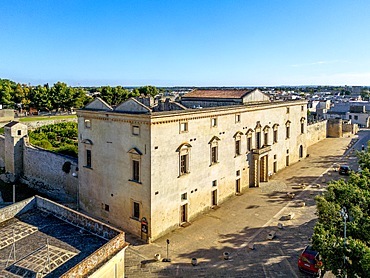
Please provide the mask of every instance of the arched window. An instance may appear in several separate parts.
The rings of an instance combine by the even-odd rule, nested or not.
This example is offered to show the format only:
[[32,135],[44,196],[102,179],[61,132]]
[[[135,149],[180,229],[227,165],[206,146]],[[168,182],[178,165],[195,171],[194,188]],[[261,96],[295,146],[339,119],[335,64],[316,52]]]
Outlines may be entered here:
[[251,129],[249,129],[246,134],[247,144],[247,151],[251,151],[252,149],[252,140],[253,130]]
[[243,134],[243,133],[239,131],[233,136],[235,140],[235,156],[237,156],[241,155],[241,137]]
[[288,120],[285,125],[286,127],[286,139],[289,139],[290,137],[290,126],[291,122]]
[[260,122],[257,122],[257,124],[255,128],[256,138],[256,147],[258,150],[261,146],[261,134],[262,128]]
[[218,142],[221,140],[216,136],[215,136],[209,141],[210,147],[210,165],[212,165],[218,163]]
[[301,125],[301,134],[303,134],[305,130],[305,117],[302,117],[300,121]]
[[272,128],[273,130],[273,142],[274,144],[278,142],[278,128],[279,124],[274,124]]
[[267,125],[266,125],[263,130],[264,138],[264,140],[263,145],[265,146],[269,145],[269,133],[270,127]]
[[190,151],[192,146],[188,143],[183,143],[177,148],[176,152],[180,153],[179,154],[179,176],[184,175],[190,173]]

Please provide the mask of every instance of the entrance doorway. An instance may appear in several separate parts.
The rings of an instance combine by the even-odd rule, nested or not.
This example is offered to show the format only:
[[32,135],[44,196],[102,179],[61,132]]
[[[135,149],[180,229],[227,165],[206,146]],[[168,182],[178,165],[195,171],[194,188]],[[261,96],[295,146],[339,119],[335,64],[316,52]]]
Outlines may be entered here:
[[299,158],[302,158],[303,156],[303,147],[304,146],[300,145],[299,150]]
[[212,193],[212,206],[216,206],[217,204],[217,190],[213,190]]
[[240,179],[237,179],[236,182],[236,194],[242,193],[241,192],[240,183]]
[[259,168],[260,172],[259,172],[260,174],[260,182],[266,182],[268,181],[267,170],[267,156],[263,156],[262,158],[261,156],[260,163],[260,170]]
[[181,206],[181,223],[185,223],[188,222],[188,204],[185,204]]

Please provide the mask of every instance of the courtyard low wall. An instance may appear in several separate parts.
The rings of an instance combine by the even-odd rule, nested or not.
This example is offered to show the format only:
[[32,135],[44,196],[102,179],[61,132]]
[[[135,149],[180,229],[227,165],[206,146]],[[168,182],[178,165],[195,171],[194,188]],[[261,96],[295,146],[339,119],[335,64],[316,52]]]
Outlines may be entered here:
[[29,130],[31,130],[47,125],[56,124],[64,122],[76,122],[76,124],[78,120],[76,116],[76,118],[55,119],[51,119],[53,118],[51,116],[50,120],[43,120],[37,121],[23,122],[21,123],[27,126]]
[[308,147],[326,138],[327,136],[327,122],[325,119],[324,121],[320,121],[315,123],[313,123],[307,126],[306,142]]
[[[76,158],[63,155],[32,146],[26,142],[24,146],[23,155],[23,174],[20,181],[28,185],[38,191],[52,198],[66,202],[77,202],[78,186],[78,162]],[[71,163],[70,170],[67,174],[63,169],[63,165],[66,163]]]

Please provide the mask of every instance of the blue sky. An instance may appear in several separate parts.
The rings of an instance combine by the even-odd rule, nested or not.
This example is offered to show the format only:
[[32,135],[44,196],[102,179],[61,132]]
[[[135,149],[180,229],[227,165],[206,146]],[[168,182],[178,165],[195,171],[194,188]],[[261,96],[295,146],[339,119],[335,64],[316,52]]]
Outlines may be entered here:
[[291,85],[370,85],[370,0],[239,0],[164,0],[134,1],[64,0],[2,0],[1,4],[0,23],[0,77],[34,85],[62,81],[73,86],[97,86],[106,85],[139,86],[144,85],[167,86],[268,86]]

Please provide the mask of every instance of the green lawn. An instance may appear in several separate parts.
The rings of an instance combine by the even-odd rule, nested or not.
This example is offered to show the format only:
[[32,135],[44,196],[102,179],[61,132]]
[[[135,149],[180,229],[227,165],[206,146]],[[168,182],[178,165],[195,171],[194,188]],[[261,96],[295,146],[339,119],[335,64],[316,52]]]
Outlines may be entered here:
[[40,121],[47,120],[60,119],[73,118],[77,118],[77,116],[75,115],[62,115],[58,116],[31,116],[17,119],[20,121],[18,122],[23,122]]

